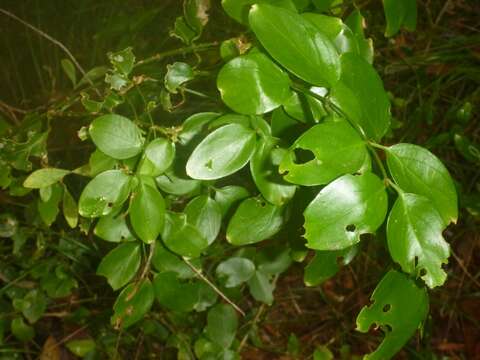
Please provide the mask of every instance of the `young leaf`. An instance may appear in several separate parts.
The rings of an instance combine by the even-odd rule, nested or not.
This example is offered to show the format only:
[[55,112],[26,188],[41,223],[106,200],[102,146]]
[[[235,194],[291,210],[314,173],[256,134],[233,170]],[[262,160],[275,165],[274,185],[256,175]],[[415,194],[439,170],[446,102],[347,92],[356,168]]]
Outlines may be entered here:
[[248,282],[249,289],[252,296],[255,300],[262,302],[270,306],[273,302],[273,292],[275,288],[275,284],[271,283],[267,275],[259,271],[255,271],[254,275],[250,279]]
[[235,338],[238,324],[237,314],[231,305],[227,304],[217,304],[208,311],[207,318],[207,325],[205,331],[206,335],[215,343],[226,349],[230,347]]
[[58,182],[63,179],[63,177],[71,172],[68,170],[53,168],[45,168],[41,169],[35,171],[28,176],[23,183],[23,186],[27,188],[38,189],[47,187],[52,185]]
[[94,229],[94,234],[102,239],[106,241],[113,242],[124,242],[136,240],[127,225],[126,220],[124,215],[122,214],[111,213],[111,214],[101,217],[98,222]]
[[250,196],[248,190],[243,187],[234,185],[230,185],[219,189],[215,189],[215,200],[219,206],[221,212],[223,218],[232,207],[237,203],[246,198]]
[[146,313],[150,310],[154,300],[154,291],[151,283],[148,279],[144,279],[141,284],[133,283],[127,286],[119,295],[113,307],[114,313],[111,319],[111,324],[117,329],[125,329],[142,319]]
[[199,288],[197,283],[182,282],[177,279],[177,275],[172,272],[165,272],[156,275],[154,279],[154,284],[155,296],[160,305],[170,310],[182,312],[187,312],[192,311],[198,300],[199,294]]
[[368,307],[364,307],[359,314],[357,318],[357,330],[364,333],[368,332],[373,324],[384,327],[389,327],[389,330],[384,330],[386,334],[384,339],[376,351],[366,356],[365,359],[370,360],[382,360],[392,358],[404,345],[426,318],[428,311],[428,296],[425,289],[417,287],[415,283],[404,274],[391,270],[384,277],[377,286],[371,297],[374,303]]
[[120,170],[109,170],[98,175],[86,185],[79,199],[79,212],[81,216],[92,218],[107,215],[112,212],[113,209],[120,206],[129,196],[131,184],[131,177]]
[[387,211],[388,202],[384,183],[373,173],[366,173],[358,176],[345,175],[324,187],[313,201],[309,204],[304,213],[305,219],[305,237],[308,242],[308,247],[317,250],[341,250],[360,242],[360,235],[367,233],[373,233],[384,221]]
[[186,82],[194,78],[194,72],[192,68],[188,64],[181,62],[176,62],[170,65],[167,65],[167,73],[164,80],[165,88],[170,92],[176,94],[179,87]]
[[151,185],[140,179],[137,189],[132,194],[132,200],[130,206],[129,216],[131,224],[135,232],[142,241],[146,243],[151,243],[156,240],[156,239],[163,229],[165,213],[165,202],[161,194],[154,185],[156,184]]
[[63,189],[59,184],[55,184],[51,186],[52,192],[48,200],[44,201],[38,200],[37,205],[38,211],[41,218],[46,225],[49,226],[55,221],[59,212],[59,204],[62,199]]
[[217,80],[217,85],[224,103],[236,112],[243,114],[262,114],[270,111],[278,107],[288,99],[291,94],[290,85],[290,80],[287,74],[265,55],[259,52],[253,52],[246,55],[237,57],[230,61],[220,70]]
[[298,138],[284,157],[280,164],[279,169],[279,173],[286,173],[283,178],[292,183],[308,186],[326,184],[338,177],[342,175],[358,171],[363,165],[368,154],[365,143],[358,134],[345,120],[338,121],[326,122],[312,127]]
[[250,6],[256,3],[267,3],[293,11],[297,11],[295,5],[291,0],[222,0],[222,4],[223,8],[228,15],[240,23],[248,26],[248,14]]
[[187,222],[187,216],[184,214],[180,214],[167,211],[165,219],[165,225],[162,234],[162,238],[166,246],[172,251],[182,256],[195,258],[200,256],[202,251],[208,246],[208,242],[202,235],[197,228]]
[[380,140],[388,130],[390,126],[391,117],[390,112],[390,103],[381,79],[373,67],[361,57],[353,53],[346,53],[340,56],[342,72],[340,82],[333,86],[330,97],[333,103],[341,109],[349,118],[360,126],[367,137],[376,141]]
[[75,200],[68,190],[69,189],[65,186],[64,185],[63,194],[63,214],[66,221],[71,228],[75,228],[77,226],[78,220],[78,208],[77,204]]
[[272,205],[266,202],[260,197],[250,198],[243,201],[239,206],[228,224],[226,236],[227,240],[232,244],[237,246],[251,244],[259,242],[274,236],[281,228],[284,222],[283,213],[283,208]]
[[416,0],[404,0],[400,1],[392,0],[383,0],[384,10],[387,23],[385,34],[386,37],[390,37],[396,34],[400,29],[403,25],[406,29],[410,31],[414,31],[416,27],[417,17],[417,7]]
[[107,254],[100,263],[97,270],[97,275],[101,275],[106,277],[108,282],[113,289],[114,290],[118,290],[130,281],[137,272],[141,262],[140,245],[137,243],[125,243],[120,245],[119,245]]
[[386,152],[388,167],[393,178],[403,191],[425,196],[430,199],[442,217],[445,223],[456,222],[458,216],[457,201],[457,193],[453,182],[447,170],[440,160],[427,150],[419,146],[411,144],[398,144],[388,148]]
[[222,279],[226,279],[225,283],[225,287],[229,288],[236,287],[247,281],[254,275],[255,271],[255,267],[254,263],[250,260],[246,258],[238,257],[232,257],[224,261],[219,264],[216,269],[216,273],[217,277]]
[[184,213],[186,214],[188,223],[196,227],[201,234],[207,241],[209,245],[215,240],[220,230],[222,217],[220,208],[216,201],[211,198],[207,195],[201,195],[191,200],[184,209]]
[[196,148],[189,158],[186,166],[187,174],[194,179],[205,180],[212,180],[222,178],[232,174],[244,167],[251,157],[255,149],[256,136],[255,132],[239,124],[230,124],[222,127],[209,134]]
[[148,144],[142,156],[137,173],[140,175],[153,176],[155,177],[160,175],[166,171],[171,165],[175,156],[175,145],[171,142],[164,138],[157,138]]
[[340,64],[337,51],[331,41],[313,25],[295,12],[266,4],[255,4],[250,11],[249,18],[250,26],[263,46],[274,59],[284,67],[300,78],[313,85],[322,86],[330,86],[337,82],[340,77]]
[[63,69],[65,73],[72,83],[72,84],[75,88],[76,82],[76,70],[74,65],[71,60],[67,59],[62,59],[61,62],[62,69]]
[[284,179],[278,174],[278,166],[286,151],[277,147],[278,139],[267,137],[261,139],[257,144],[255,152],[250,161],[250,170],[256,186],[266,200],[275,205],[281,206],[288,202],[294,195],[296,190],[296,186],[286,183]]
[[128,159],[140,153],[143,145],[143,138],[139,128],[130,120],[122,116],[114,114],[110,114],[96,118],[91,124],[89,128],[89,133],[96,147],[105,154],[115,159]]
[[445,225],[440,215],[429,199],[421,195],[402,193],[398,198],[390,213],[387,225],[387,236],[389,251],[394,261],[400,264],[403,270],[408,273],[415,273],[421,277],[430,288],[442,285],[445,281],[446,275],[441,265],[448,262],[449,252],[449,245],[445,241],[442,235]]

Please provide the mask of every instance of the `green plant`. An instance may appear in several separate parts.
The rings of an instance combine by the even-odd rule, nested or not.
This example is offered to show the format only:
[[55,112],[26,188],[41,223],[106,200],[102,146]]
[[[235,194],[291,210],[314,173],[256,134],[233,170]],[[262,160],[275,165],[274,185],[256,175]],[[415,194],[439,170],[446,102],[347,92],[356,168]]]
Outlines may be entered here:
[[[305,283],[310,286],[321,284],[362,251],[362,236],[386,230],[385,246],[393,260],[372,296],[373,304],[364,308],[357,317],[357,330],[367,332],[373,323],[385,332],[385,339],[367,359],[390,359],[422,325],[428,313],[428,289],[443,285],[447,276],[441,266],[448,261],[449,247],[441,232],[457,218],[457,194],[452,180],[443,164],[430,151],[413,144],[382,145],[382,141],[390,134],[390,100],[373,65],[373,42],[364,36],[360,11],[354,11],[345,21],[313,11],[324,6],[323,2],[223,0],[225,12],[251,30],[248,41],[240,37],[217,43],[196,44],[207,22],[208,0],[185,1],[182,15],[176,19],[172,33],[187,46],[171,52],[167,56],[219,50],[224,62],[219,70],[178,60],[168,65],[162,77],[152,64],[166,57],[163,53],[137,62],[131,48],[109,54],[110,68],[105,71],[91,70],[77,83],[74,66],[67,59],[61,64],[80,93],[52,106],[47,113],[29,115],[15,130],[4,129],[1,184],[13,196],[29,196],[24,215],[3,213],[1,235],[12,239],[14,256],[24,253],[26,240],[35,238],[36,244],[18,269],[2,268],[10,282],[0,290],[7,311],[0,323],[0,329],[8,328],[17,339],[25,342],[35,337],[32,325],[42,316],[50,299],[66,297],[79,285],[76,273],[90,267],[96,251],[103,255],[96,270],[117,293],[109,323],[117,330],[125,331],[141,324],[145,333],[155,333],[178,350],[178,358],[236,359],[245,341],[237,341],[238,319],[246,313],[236,304],[246,290],[258,302],[271,305],[277,278],[294,262],[306,262]],[[59,159],[53,168],[47,142],[56,125],[52,121],[78,109],[81,104],[87,114],[77,136],[86,143],[95,145],[84,165],[66,169],[69,160]],[[185,105],[188,93],[208,103],[207,111],[197,112],[193,103],[186,118],[181,114],[169,117],[165,113]],[[209,88],[213,76],[226,109],[210,94],[186,87],[197,81]],[[99,356],[90,338],[84,343],[71,343],[72,352],[86,356]],[[59,251],[65,257],[44,257],[49,246]],[[112,357],[117,356],[115,347],[110,344],[103,350]],[[93,236],[114,244],[97,244]],[[25,277],[34,282],[18,285]],[[58,217],[60,205],[65,221]]]

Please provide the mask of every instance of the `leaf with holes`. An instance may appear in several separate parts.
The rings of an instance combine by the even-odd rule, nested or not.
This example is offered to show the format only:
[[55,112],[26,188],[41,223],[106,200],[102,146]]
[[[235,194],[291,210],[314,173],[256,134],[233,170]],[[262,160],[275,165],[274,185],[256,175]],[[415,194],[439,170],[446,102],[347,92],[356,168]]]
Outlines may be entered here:
[[111,213],[111,214],[101,217],[97,223],[94,229],[94,234],[100,238],[106,241],[113,242],[123,242],[136,240],[127,224],[126,219],[124,214]]
[[338,107],[353,121],[360,127],[368,138],[378,141],[383,137],[390,127],[390,104],[387,93],[384,89],[382,81],[373,66],[359,56],[353,53],[344,53],[340,58],[342,69],[342,74],[340,80],[332,89],[330,97],[332,102]]
[[400,264],[404,271],[413,274],[415,273],[421,277],[430,288],[442,285],[447,276],[441,265],[448,262],[449,252],[449,245],[445,241],[442,235],[445,225],[440,215],[428,198],[416,194],[402,193],[398,198],[390,213],[387,225],[387,236],[389,251],[394,261]]
[[397,144],[386,149],[388,167],[393,178],[397,184],[403,191],[425,196],[430,199],[442,217],[445,223],[456,222],[458,216],[457,199],[456,189],[447,169],[439,159],[426,149],[416,145],[410,144]]
[[227,241],[236,246],[251,244],[259,242],[274,236],[281,228],[284,222],[283,212],[283,208],[268,203],[260,197],[248,198],[241,203],[232,217],[228,225],[226,235]]
[[154,291],[151,283],[147,278],[140,283],[133,283],[129,285],[121,292],[113,306],[114,313],[111,319],[111,324],[117,329],[125,329],[137,322],[141,320],[150,309],[154,300]]
[[186,166],[187,174],[194,179],[205,180],[212,180],[222,178],[232,174],[244,167],[250,159],[255,149],[256,135],[254,131],[239,124],[230,124],[221,127],[208,135],[195,149],[188,160]]
[[344,120],[321,123],[312,127],[298,138],[284,157],[279,166],[279,173],[284,174],[284,179],[292,183],[308,186],[327,184],[339,176],[350,173],[354,173],[360,169],[369,155],[366,148],[365,143],[354,129]]
[[372,360],[382,360],[392,358],[404,345],[420,326],[427,316],[428,310],[428,297],[427,292],[424,288],[420,288],[406,275],[391,269],[383,278],[377,286],[371,297],[373,304],[362,309],[357,318],[357,330],[365,333],[369,331],[371,325],[380,326],[384,331],[386,335],[383,341],[375,352],[365,356],[365,359]]
[[53,168],[46,168],[40,169],[35,171],[28,176],[25,180],[23,184],[24,187],[38,189],[50,186],[58,182],[63,179],[63,177],[71,172],[68,170]]
[[125,117],[114,114],[110,114],[96,118],[91,124],[89,128],[89,133],[96,147],[105,154],[115,159],[127,159],[139,154],[143,145],[143,138],[139,128],[132,121]]
[[166,246],[172,251],[182,256],[195,258],[200,256],[203,250],[208,247],[208,241],[203,236],[201,232],[194,226],[187,222],[187,216],[183,214],[171,212],[167,212],[165,218],[165,225],[162,234],[162,238]]
[[197,228],[200,233],[207,241],[209,245],[215,240],[220,230],[222,217],[221,209],[215,200],[206,195],[201,195],[191,200],[183,210],[187,217],[187,222]]
[[87,184],[82,193],[79,200],[79,212],[81,216],[92,218],[107,215],[113,211],[113,209],[119,207],[128,197],[130,193],[132,178],[124,172],[120,170],[109,170],[98,175]]
[[340,64],[337,52],[332,42],[313,25],[300,15],[292,11],[265,4],[255,4],[251,9],[249,15],[249,23],[258,40],[275,60],[295,75],[313,85],[322,86],[330,86],[336,83],[340,77]]
[[359,242],[362,234],[374,232],[383,222],[387,212],[388,202],[384,183],[373,173],[366,173],[358,176],[345,175],[324,187],[313,201],[309,204],[304,213],[305,219],[305,237],[308,242],[307,247],[318,250],[339,250],[347,248]]
[[207,318],[207,325],[204,333],[215,343],[226,349],[230,347],[235,338],[238,325],[237,315],[231,305],[227,304],[217,304],[208,311]]
[[106,277],[108,282],[113,289],[117,290],[127,284],[131,280],[138,270],[141,260],[140,247],[138,243],[125,243],[120,245],[119,245],[107,254],[100,263],[97,270],[97,275],[101,275]]
[[179,88],[183,84],[194,78],[194,72],[192,68],[188,64],[181,62],[176,62],[170,65],[167,65],[167,73],[164,80],[165,87],[169,92],[177,94]]
[[256,51],[243,56],[237,57],[228,62],[219,72],[217,80],[217,85],[224,103],[236,112],[243,114],[262,114],[270,111],[278,107],[288,99],[291,94],[290,85],[290,79],[286,73],[265,55],[260,52]]
[[171,142],[164,138],[157,138],[149,143],[145,149],[139,164],[137,173],[140,175],[153,176],[155,177],[160,175],[166,171],[171,165],[175,156],[175,145]]

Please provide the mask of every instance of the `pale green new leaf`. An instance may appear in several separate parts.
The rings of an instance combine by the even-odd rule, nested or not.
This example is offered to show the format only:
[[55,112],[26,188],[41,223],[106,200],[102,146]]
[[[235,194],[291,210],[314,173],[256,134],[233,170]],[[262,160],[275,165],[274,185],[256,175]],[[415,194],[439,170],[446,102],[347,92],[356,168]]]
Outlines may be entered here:
[[63,214],[66,221],[71,228],[75,228],[77,226],[78,220],[78,208],[77,204],[75,200],[68,190],[69,189],[65,186],[64,185],[63,198]]
[[140,244],[131,242],[133,243],[126,243],[119,245],[107,254],[100,263],[97,270],[97,274],[106,277],[108,282],[113,290],[118,290],[129,282],[137,272],[141,261]]
[[68,170],[53,168],[43,168],[45,169],[40,169],[33,172],[26,178],[23,184],[24,187],[29,188],[38,189],[50,186],[58,182],[63,179],[63,177],[71,172]]

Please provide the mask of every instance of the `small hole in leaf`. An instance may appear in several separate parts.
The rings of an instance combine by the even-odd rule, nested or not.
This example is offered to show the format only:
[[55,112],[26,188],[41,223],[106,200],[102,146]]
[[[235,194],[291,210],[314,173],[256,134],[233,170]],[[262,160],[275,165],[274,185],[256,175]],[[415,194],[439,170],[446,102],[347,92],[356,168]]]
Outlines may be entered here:
[[416,268],[418,265],[418,256],[415,256],[414,261],[414,267]]
[[345,229],[346,229],[346,231],[350,232],[354,232],[356,228],[357,227],[353,224],[349,224],[351,225],[347,225]]
[[213,166],[213,162],[211,158],[204,166],[208,168],[210,170],[212,170]]
[[386,313],[387,312],[391,309],[391,305],[390,304],[386,304],[383,308],[382,311]]
[[113,207],[113,203],[111,202],[110,202],[106,205],[110,208]]
[[427,273],[426,269],[421,269],[419,273],[420,275],[420,277],[422,277],[426,275]]
[[266,206],[266,202],[265,201],[261,201],[260,204],[261,207],[265,207]]
[[297,148],[294,150],[295,158],[296,158],[295,163],[298,164],[304,164],[310,161],[315,159],[315,156],[312,151],[299,148]]

